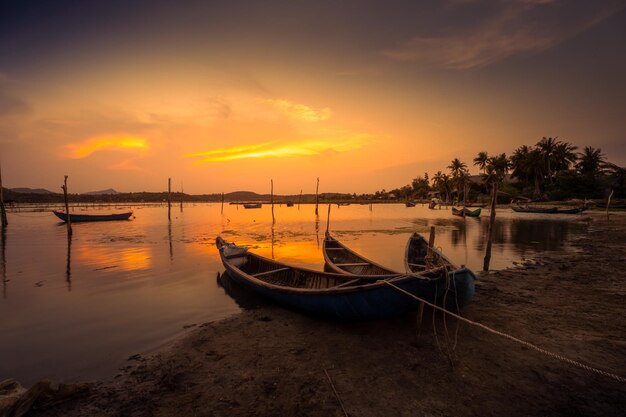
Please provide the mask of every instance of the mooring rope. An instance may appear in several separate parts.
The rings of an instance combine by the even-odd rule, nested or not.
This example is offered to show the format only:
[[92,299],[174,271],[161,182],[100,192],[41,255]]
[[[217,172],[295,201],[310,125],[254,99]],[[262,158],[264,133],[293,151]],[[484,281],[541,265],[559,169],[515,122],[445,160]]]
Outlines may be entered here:
[[513,341],[546,355],[574,366],[615,380],[622,383],[626,383],[626,378],[613,373],[596,368],[547,350],[529,342],[520,339],[516,337],[500,331],[491,328],[481,323],[476,322],[449,311],[417,296],[395,285],[387,280],[382,280],[388,285],[405,294],[410,297],[446,314],[450,315],[470,325],[478,327],[491,333]]

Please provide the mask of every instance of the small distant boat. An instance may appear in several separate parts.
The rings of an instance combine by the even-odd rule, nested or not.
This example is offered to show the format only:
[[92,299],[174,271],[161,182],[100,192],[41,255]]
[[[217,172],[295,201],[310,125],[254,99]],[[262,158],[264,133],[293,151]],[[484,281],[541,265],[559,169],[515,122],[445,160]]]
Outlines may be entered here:
[[216,243],[224,267],[235,282],[281,305],[318,316],[337,318],[345,320],[380,319],[398,316],[417,309],[419,302],[385,283],[388,282],[410,293],[432,301],[443,292],[444,280],[436,279],[443,271],[427,271],[420,274],[411,274],[374,276],[352,275],[322,272],[291,266],[265,258],[247,251],[239,251],[238,247],[217,236]]
[[336,204],[339,206],[348,206],[352,203],[346,202],[340,202]]
[[405,203],[406,207],[415,207],[416,205],[416,203],[414,202],[408,201]]
[[470,210],[465,207],[459,209],[454,207],[452,207],[452,214],[457,216],[464,217],[479,217],[481,213],[482,208],[478,208],[475,210]]
[[244,203],[243,205],[245,209],[255,209],[260,208],[262,207],[262,203]]
[[556,207],[544,207],[522,206],[513,206],[512,209],[513,211],[523,213],[537,213],[550,214],[554,214],[558,212],[558,208]]
[[440,293],[438,302],[446,308],[452,310],[466,306],[472,301],[475,291],[475,275],[471,270],[463,266],[461,267],[457,266],[440,251],[434,248],[431,248],[432,259],[428,262],[427,258],[429,247],[428,243],[422,236],[417,233],[413,233],[407,243],[405,254],[405,267],[407,272],[412,273],[419,273],[431,268],[445,268],[448,272],[449,283],[447,293]]
[[286,202],[286,206],[289,207],[293,207],[294,205],[294,203],[292,202]]
[[[76,214],[69,213],[69,217],[71,222],[87,222],[104,221],[127,220],[132,216],[132,212],[125,213],[102,215]],[[52,212],[62,221],[67,222],[68,217],[66,213],[55,211]]]
[[399,272],[391,270],[368,259],[358,254],[350,249],[334,238],[327,232],[322,245],[322,250],[326,265],[332,272],[356,275],[397,275]]

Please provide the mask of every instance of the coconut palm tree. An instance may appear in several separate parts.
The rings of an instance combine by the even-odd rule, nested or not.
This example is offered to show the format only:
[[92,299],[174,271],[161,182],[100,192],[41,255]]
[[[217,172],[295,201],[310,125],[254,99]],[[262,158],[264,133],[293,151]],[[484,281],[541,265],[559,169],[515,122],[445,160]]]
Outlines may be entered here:
[[576,166],[577,169],[581,174],[586,175],[592,178],[597,178],[602,173],[605,162],[605,157],[602,153],[600,148],[594,148],[587,145],[579,155],[579,160]]
[[486,151],[482,151],[478,153],[476,158],[474,158],[473,163],[476,166],[478,166],[480,170],[484,173],[489,157],[487,152]]
[[446,198],[446,203],[449,199],[450,185],[450,178],[447,174],[443,174],[440,170],[433,177],[433,188],[440,192],[444,194]]
[[506,154],[503,153],[494,157],[490,157],[486,166],[484,177],[486,183],[491,186],[491,202],[490,217],[488,231],[487,243],[483,266],[483,270],[485,271],[489,270],[491,255],[493,228],[496,216],[496,208],[498,188],[499,184],[503,181],[511,166],[510,160],[507,158]]
[[534,183],[534,196],[537,197],[541,194],[541,181],[543,180],[544,164],[542,155],[540,149],[523,145],[516,149],[510,159],[510,162],[512,171],[511,176],[529,184],[532,182]]
[[559,141],[555,138],[549,137],[543,137],[536,145],[541,152],[542,157],[544,162],[546,166],[546,172],[549,178],[550,183],[554,182],[553,181],[552,170],[551,163]]
[[578,154],[575,152],[578,148],[570,143],[566,142],[559,142],[556,146],[553,154],[553,158],[552,167],[556,173],[568,170],[572,165],[576,163],[578,159]]
[[465,183],[468,177],[467,165],[459,160],[458,158],[455,158],[447,168],[450,169],[451,174],[453,183],[456,185],[457,191],[457,199],[461,200],[460,199],[460,195],[462,191],[465,187]]

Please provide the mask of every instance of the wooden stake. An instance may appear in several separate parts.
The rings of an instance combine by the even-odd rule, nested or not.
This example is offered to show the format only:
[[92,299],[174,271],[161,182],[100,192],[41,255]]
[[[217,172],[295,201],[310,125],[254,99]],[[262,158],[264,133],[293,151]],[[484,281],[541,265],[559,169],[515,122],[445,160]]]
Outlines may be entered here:
[[222,192],[221,201],[221,214],[223,214],[224,208],[224,192]]
[[67,181],[68,177],[66,174],[64,177],[64,185],[60,188],[62,188],[64,193],[64,197],[65,209],[67,218],[66,222],[67,226],[68,239],[71,237],[72,233],[71,221],[70,216],[69,209],[68,196]]
[[184,194],[183,183],[181,180],[181,188],[180,205],[180,211],[183,212],[183,198]]
[[427,269],[431,269],[432,267],[433,254],[433,250],[435,242],[435,227],[431,225],[430,229],[430,233],[428,246],[426,258],[425,258]]
[[168,220],[171,220],[171,178],[168,178]]
[[302,190],[303,192],[302,188],[299,196],[298,204],[298,208],[299,210],[300,206],[302,198]]
[[498,182],[494,181],[492,187],[492,195],[490,219],[489,221],[487,242],[486,249],[483,266],[483,271],[488,271],[489,269],[491,255],[492,245],[493,227],[495,222],[496,214],[497,190],[497,183]]
[[331,205],[329,202],[328,206],[327,221],[326,233],[328,236],[329,230],[330,213],[331,211]]
[[316,199],[315,214],[318,215],[318,207],[319,199],[318,195],[319,187],[319,177],[317,177],[316,195]]
[[[608,198],[606,209],[606,212],[607,220],[609,220],[609,208],[612,196],[613,196],[614,190],[611,190],[611,192]],[[3,217],[4,215],[4,204],[3,206]],[[0,179],[0,187],[1,185],[1,177]]]
[[3,187],[2,183],[1,166],[0,168],[0,209],[1,213],[0,214],[2,227],[6,227],[8,224],[8,220],[6,214],[6,210],[3,197]]
[[271,204],[272,221],[273,225],[275,222],[274,211],[274,207],[273,188],[273,179],[271,179],[271,194],[270,192]]

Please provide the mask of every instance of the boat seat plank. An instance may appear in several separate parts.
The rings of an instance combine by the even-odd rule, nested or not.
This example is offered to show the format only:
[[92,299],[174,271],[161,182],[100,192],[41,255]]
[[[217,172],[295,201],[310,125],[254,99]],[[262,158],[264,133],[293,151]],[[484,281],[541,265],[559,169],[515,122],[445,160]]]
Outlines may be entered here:
[[254,274],[251,276],[257,277],[266,275],[282,271],[288,270],[291,268],[288,268],[284,267],[286,268],[281,268],[277,269]]
[[327,248],[329,247],[325,248],[325,250],[345,250],[345,248]]
[[339,266],[367,266],[371,264],[363,262],[361,263],[337,263],[334,265]]

